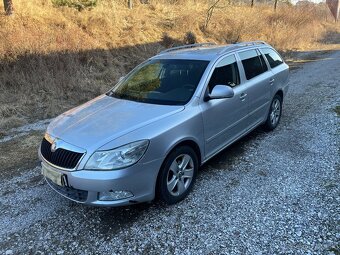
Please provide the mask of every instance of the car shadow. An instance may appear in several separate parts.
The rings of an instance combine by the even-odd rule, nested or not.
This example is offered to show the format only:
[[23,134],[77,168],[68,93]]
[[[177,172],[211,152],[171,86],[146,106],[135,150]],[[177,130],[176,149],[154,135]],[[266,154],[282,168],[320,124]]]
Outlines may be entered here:
[[219,170],[228,171],[232,171],[232,166],[242,161],[243,158],[247,151],[248,146],[262,136],[267,134],[268,132],[265,131],[261,125],[246,135],[223,150],[207,161],[200,169],[199,174],[203,175],[207,172]]
[[[94,218],[97,220],[93,223],[89,223],[92,227],[88,229],[97,229],[100,234],[108,237],[116,234],[125,229],[130,227],[142,217],[147,217],[153,213],[150,213],[156,211],[159,213],[169,210],[176,210],[176,205],[170,206],[156,200],[149,203],[144,203],[121,207],[110,207],[112,208],[86,206],[78,204],[72,202],[68,202],[68,210],[77,211],[77,218],[82,217],[84,220]],[[215,171],[230,171],[230,166],[243,157],[247,150],[247,146],[266,133],[261,126],[250,133],[216,155],[202,166],[199,171],[197,178],[201,179],[204,175],[211,174]],[[194,195],[195,190],[193,190],[193,195]],[[185,203],[185,199],[184,201],[181,203]]]

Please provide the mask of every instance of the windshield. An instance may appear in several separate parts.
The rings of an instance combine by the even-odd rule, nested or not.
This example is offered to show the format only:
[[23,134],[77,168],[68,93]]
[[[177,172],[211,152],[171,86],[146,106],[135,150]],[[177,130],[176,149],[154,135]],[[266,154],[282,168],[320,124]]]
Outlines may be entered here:
[[176,105],[185,105],[191,98],[196,89],[199,82],[209,62],[208,61],[194,60],[159,59],[153,59],[139,66],[129,75],[109,92],[108,95],[113,97],[135,101],[155,104]]

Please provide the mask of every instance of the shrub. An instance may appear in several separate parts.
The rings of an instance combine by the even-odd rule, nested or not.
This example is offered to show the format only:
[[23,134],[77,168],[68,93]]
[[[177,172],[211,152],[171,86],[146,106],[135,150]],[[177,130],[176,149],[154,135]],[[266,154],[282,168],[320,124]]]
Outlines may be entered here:
[[167,48],[179,46],[181,43],[176,39],[168,35],[168,33],[164,32],[161,39],[161,44],[165,47]]
[[73,8],[75,8],[79,11],[81,11],[85,9],[86,8],[93,7],[97,5],[97,0],[52,0],[53,5],[57,7],[65,6]]
[[184,37],[184,44],[193,44],[197,43],[197,38],[195,34],[192,32],[190,31],[186,33]]

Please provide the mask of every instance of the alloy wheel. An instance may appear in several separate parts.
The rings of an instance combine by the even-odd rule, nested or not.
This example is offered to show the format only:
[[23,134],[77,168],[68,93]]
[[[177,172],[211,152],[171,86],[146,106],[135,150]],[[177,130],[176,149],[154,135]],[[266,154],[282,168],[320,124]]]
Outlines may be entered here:
[[170,166],[170,167],[167,174],[167,188],[171,195],[175,196],[179,196],[181,195],[188,189],[193,178],[194,172],[194,164],[193,160],[191,156],[187,154],[182,154],[175,158],[175,159]]
[[277,98],[273,100],[271,108],[270,119],[272,125],[275,126],[276,126],[280,118],[281,112],[281,107],[280,102]]

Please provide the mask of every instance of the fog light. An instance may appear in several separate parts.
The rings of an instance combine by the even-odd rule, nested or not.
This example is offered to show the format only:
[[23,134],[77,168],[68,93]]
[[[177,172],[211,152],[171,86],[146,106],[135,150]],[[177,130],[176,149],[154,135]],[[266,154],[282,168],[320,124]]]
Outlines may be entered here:
[[112,201],[124,199],[134,196],[133,195],[131,192],[127,191],[106,191],[104,192],[99,192],[99,200],[104,201]]

